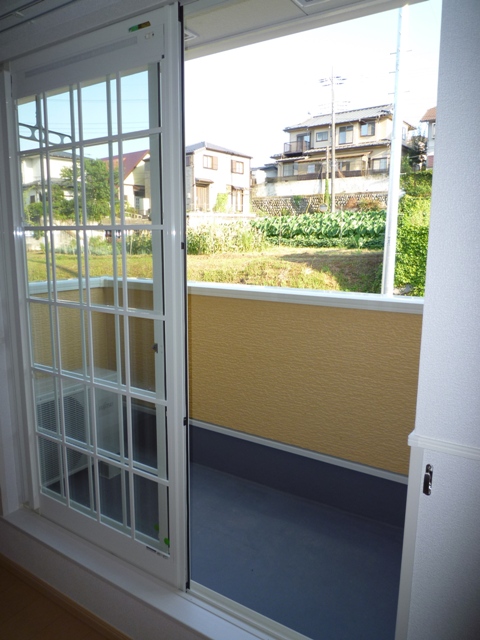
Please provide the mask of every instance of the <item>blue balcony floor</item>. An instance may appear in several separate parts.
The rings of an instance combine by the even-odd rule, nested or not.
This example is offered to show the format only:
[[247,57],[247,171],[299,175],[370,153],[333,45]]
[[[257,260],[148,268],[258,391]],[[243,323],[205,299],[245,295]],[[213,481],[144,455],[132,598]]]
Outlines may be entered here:
[[191,577],[195,581],[315,640],[394,640],[400,571],[403,528],[362,517],[192,462],[191,467]]

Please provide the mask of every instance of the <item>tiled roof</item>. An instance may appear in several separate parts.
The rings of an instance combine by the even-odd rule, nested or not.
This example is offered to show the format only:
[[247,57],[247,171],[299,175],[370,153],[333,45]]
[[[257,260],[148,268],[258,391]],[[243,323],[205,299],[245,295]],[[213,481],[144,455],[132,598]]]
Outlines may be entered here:
[[124,177],[127,177],[137,166],[145,157],[145,156],[151,152],[143,150],[145,151],[139,151],[123,154]]
[[189,145],[185,147],[186,154],[192,153],[198,149],[205,148],[209,150],[247,158],[252,158],[252,156],[229,149],[204,141],[195,144]]
[[[137,151],[123,154],[123,161],[124,179],[129,175],[146,156],[150,154],[149,150],[144,150],[142,151]],[[114,156],[113,159],[114,166],[118,166],[118,156]],[[109,162],[109,158],[103,158],[102,160],[107,163]]]
[[423,122],[436,122],[436,107],[431,107],[433,108],[428,109],[424,116],[422,117],[420,121]]
[[[339,112],[335,113],[335,120],[337,124],[347,122],[353,122],[380,117],[381,116],[391,116],[393,112],[393,104],[387,104],[378,106]],[[293,130],[299,128],[314,127],[331,124],[331,112],[329,113],[318,115],[296,125],[290,126],[285,128],[285,131]]]

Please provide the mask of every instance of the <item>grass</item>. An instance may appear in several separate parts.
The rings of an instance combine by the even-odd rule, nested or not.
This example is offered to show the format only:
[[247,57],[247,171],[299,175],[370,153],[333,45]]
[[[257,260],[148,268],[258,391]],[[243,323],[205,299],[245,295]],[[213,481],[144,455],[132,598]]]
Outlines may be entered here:
[[360,292],[380,292],[379,273],[383,252],[379,251],[293,248],[289,247],[276,247],[259,252],[246,254],[226,253],[198,256],[188,256],[188,279],[194,281],[235,283],[242,284]]
[[[272,247],[262,251],[247,253],[222,253],[188,256],[188,280],[197,281],[287,287],[339,291],[380,292],[380,272],[383,255],[381,251],[334,249],[317,249],[282,247]],[[127,255],[128,277],[139,278],[152,278],[152,266],[151,255]],[[58,254],[56,258],[57,274],[58,279],[76,278],[78,273],[76,256]],[[45,254],[29,253],[28,258],[29,281],[42,281],[46,279]],[[112,275],[113,269],[112,256],[89,256],[90,272],[92,276]]]

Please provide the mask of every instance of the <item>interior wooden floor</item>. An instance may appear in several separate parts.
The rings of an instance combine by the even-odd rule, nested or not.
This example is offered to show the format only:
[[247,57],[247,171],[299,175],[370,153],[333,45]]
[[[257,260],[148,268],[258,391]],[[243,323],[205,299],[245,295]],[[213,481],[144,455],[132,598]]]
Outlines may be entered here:
[[126,636],[107,625],[50,588],[25,572],[20,568],[10,564],[8,560],[0,555],[0,637],[4,640],[71,640],[129,640]]

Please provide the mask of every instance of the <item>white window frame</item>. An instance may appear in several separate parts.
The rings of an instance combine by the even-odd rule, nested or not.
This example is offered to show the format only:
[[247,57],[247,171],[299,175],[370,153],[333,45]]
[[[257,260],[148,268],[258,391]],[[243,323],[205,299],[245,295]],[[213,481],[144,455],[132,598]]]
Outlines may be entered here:
[[245,173],[244,172],[244,162],[236,160],[232,160],[232,173],[241,174]]
[[341,125],[338,130],[338,145],[349,144],[353,144],[353,125]]
[[365,122],[360,124],[360,135],[361,137],[365,137],[374,136],[375,134],[376,125],[375,121],[368,121],[370,122]]
[[[29,374],[29,339],[27,323],[26,281],[21,214],[21,188],[17,162],[17,128],[14,115],[14,99],[50,90],[67,83],[101,77],[108,73],[145,67],[150,63],[160,60],[163,91],[159,92],[162,111],[162,122],[158,132],[151,129],[152,141],[161,132],[163,153],[168,154],[168,161],[163,164],[163,181],[170,186],[162,192],[164,215],[163,225],[164,261],[170,267],[164,271],[164,288],[174,293],[176,303],[166,305],[165,367],[177,380],[170,385],[168,419],[168,442],[170,534],[170,555],[148,552],[147,546],[137,545],[134,554],[128,549],[127,538],[105,527],[103,532],[95,531],[95,521],[69,509],[66,517],[71,530],[101,546],[103,537],[109,551],[132,562],[144,571],[152,572],[179,589],[185,589],[187,574],[186,431],[186,359],[177,355],[185,352],[185,299],[186,295],[184,243],[184,151],[182,147],[182,80],[180,62],[183,44],[182,29],[178,17],[178,6],[172,5],[115,24],[102,30],[45,50],[38,54],[19,59],[11,64],[11,72],[4,72],[2,78],[2,92],[5,96],[5,114],[9,127],[8,146],[9,158],[7,162],[11,188],[7,196],[9,203],[3,210],[15,212],[15,219],[9,222],[17,231],[15,238],[15,257],[18,279],[10,293],[18,303],[18,318],[15,323],[21,329],[17,340],[23,363],[20,369],[25,372],[25,380],[19,378],[18,385],[25,408],[18,411],[26,416],[16,424],[29,424],[28,430],[20,430],[19,436],[24,442],[21,465],[24,470],[20,500],[34,510],[39,508],[40,497],[33,431],[35,410]],[[149,21],[152,33],[158,33],[161,38],[138,38],[138,48],[127,45],[125,52],[121,51],[123,41],[132,39],[128,27]],[[65,506],[52,500],[44,509],[52,518],[65,519]],[[67,80],[58,77],[62,62],[69,66]],[[106,41],[111,42],[112,53],[105,56],[102,44]],[[101,58],[89,55],[100,46]],[[167,218],[167,211],[174,212]]]
[[327,130],[317,131],[316,134],[316,142],[328,142],[329,137],[329,133],[328,128]]
[[389,159],[386,157],[382,157],[380,158],[376,158],[372,159],[372,170],[380,172],[380,171],[384,171],[384,172],[388,171],[389,166],[388,168]]
[[[150,623],[152,610],[160,614],[154,620],[168,626],[172,620],[179,622],[182,638],[186,627],[206,636],[220,640],[227,638],[259,638],[288,637],[255,630],[248,628],[249,617],[246,624],[220,613],[215,605],[196,606],[190,597],[180,597],[153,578],[146,577],[119,562],[110,562],[96,549],[81,550],[74,538],[50,523],[39,525],[38,518],[31,512],[22,511],[21,504],[28,498],[25,479],[20,469],[22,453],[29,450],[29,443],[18,437],[13,425],[22,423],[26,412],[21,367],[15,366],[13,354],[21,352],[19,336],[22,332],[21,319],[14,303],[17,277],[16,253],[12,250],[18,242],[18,228],[11,219],[1,230],[6,232],[0,255],[0,297],[4,314],[0,315],[0,359],[2,366],[8,363],[8,385],[0,386],[0,398],[2,409],[2,428],[0,432],[0,484],[2,488],[1,505],[5,517],[0,519],[0,535],[6,532],[4,552],[28,570],[35,571],[56,586],[64,584],[64,593],[108,620],[109,597],[116,602],[121,591],[134,594],[127,604],[136,606],[136,613],[141,613]],[[11,111],[9,103],[10,76],[7,70],[0,76],[0,135],[5,144],[15,130],[4,110]],[[4,188],[0,189],[0,215],[16,200],[10,188],[16,179],[7,155],[3,153],[0,162]],[[98,598],[85,592],[91,588],[92,594],[103,587],[104,607]],[[8,325],[9,349],[5,350],[3,318]],[[388,301],[377,295],[378,310],[383,310]],[[402,630],[408,622],[408,611],[401,611]],[[29,555],[34,552],[32,540],[38,545],[39,556]],[[14,530],[16,535],[15,545],[8,543]],[[116,611],[110,618],[112,624],[119,619]],[[70,573],[62,578],[59,574],[59,568]],[[37,558],[36,567],[27,561],[33,557]],[[77,553],[75,559],[70,562],[66,559],[74,556],[73,547]],[[64,564],[58,562],[60,554],[65,560]],[[142,611],[140,602],[148,605]],[[99,607],[91,606],[96,599]]]
[[217,170],[218,168],[218,158],[215,156],[207,154],[203,154],[203,168],[206,169],[213,170]]

